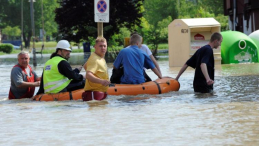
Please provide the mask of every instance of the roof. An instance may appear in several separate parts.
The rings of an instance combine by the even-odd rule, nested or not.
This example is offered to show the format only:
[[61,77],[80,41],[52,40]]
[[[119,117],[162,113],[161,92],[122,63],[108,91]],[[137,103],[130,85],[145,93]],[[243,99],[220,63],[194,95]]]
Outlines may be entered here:
[[220,26],[220,23],[213,18],[194,18],[190,19],[180,19],[190,27],[205,26]]

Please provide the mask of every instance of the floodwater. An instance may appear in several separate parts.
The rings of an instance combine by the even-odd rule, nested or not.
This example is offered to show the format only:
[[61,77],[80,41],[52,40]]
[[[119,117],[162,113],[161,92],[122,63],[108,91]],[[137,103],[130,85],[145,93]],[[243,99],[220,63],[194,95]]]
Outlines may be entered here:
[[[216,66],[216,72],[214,93],[210,94],[194,94],[192,84],[194,70],[189,67],[180,79],[181,87],[179,91],[156,95],[120,96],[109,96],[106,100],[102,101],[82,102],[81,100],[75,101],[64,101],[42,102],[32,101],[28,99],[16,100],[7,100],[10,83],[10,72],[13,64],[0,64],[0,107],[1,115],[0,122],[1,128],[0,137],[0,145],[48,145],[52,146],[61,145],[115,145],[120,146],[124,145],[153,146],[184,146],[189,145],[193,146],[224,145],[248,145],[255,146],[259,145],[259,64],[220,65]],[[176,77],[180,67],[169,67],[168,61],[158,61],[164,76]],[[39,65],[35,70],[41,76],[43,65]],[[157,78],[151,71],[147,71],[153,80]],[[110,76],[112,64],[108,64]]]

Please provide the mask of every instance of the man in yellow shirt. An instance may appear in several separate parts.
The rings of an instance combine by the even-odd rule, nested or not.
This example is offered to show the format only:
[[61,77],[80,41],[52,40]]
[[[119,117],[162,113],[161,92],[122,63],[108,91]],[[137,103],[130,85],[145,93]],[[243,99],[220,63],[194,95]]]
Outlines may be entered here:
[[[93,92],[92,94],[92,91],[96,91],[103,92],[103,95],[104,93],[106,98],[106,92],[110,83],[108,73],[107,65],[105,60],[104,57],[107,50],[107,43],[106,39],[102,37],[98,37],[95,42],[95,47],[94,45],[95,51],[95,52],[91,54],[91,55],[88,60],[84,66],[86,71],[86,80],[84,90],[89,93],[91,93],[91,97],[85,97],[87,101],[88,99],[89,98],[96,99],[96,97],[92,97],[98,92]],[[84,94],[83,96],[83,101],[84,99]]]

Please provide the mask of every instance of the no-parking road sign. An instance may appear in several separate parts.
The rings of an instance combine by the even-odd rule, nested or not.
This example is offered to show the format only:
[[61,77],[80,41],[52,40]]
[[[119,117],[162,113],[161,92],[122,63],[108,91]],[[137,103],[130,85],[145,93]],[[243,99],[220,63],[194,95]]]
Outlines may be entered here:
[[109,20],[109,0],[95,0],[95,6],[94,4],[95,9],[94,7],[95,11],[95,22],[107,22],[108,24]]

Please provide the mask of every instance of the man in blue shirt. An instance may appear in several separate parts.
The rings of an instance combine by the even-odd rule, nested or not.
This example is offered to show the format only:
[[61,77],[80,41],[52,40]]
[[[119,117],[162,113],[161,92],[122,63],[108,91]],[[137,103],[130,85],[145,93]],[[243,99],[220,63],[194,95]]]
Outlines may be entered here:
[[145,81],[143,68],[150,69],[161,79],[162,77],[160,73],[153,63],[149,56],[143,51],[140,49],[142,40],[141,36],[137,34],[135,34],[131,36],[130,41],[130,46],[121,50],[116,59],[113,65],[115,69],[119,69],[122,65],[124,68],[124,73],[122,77],[121,78],[121,83],[124,84],[137,84],[144,83]]

